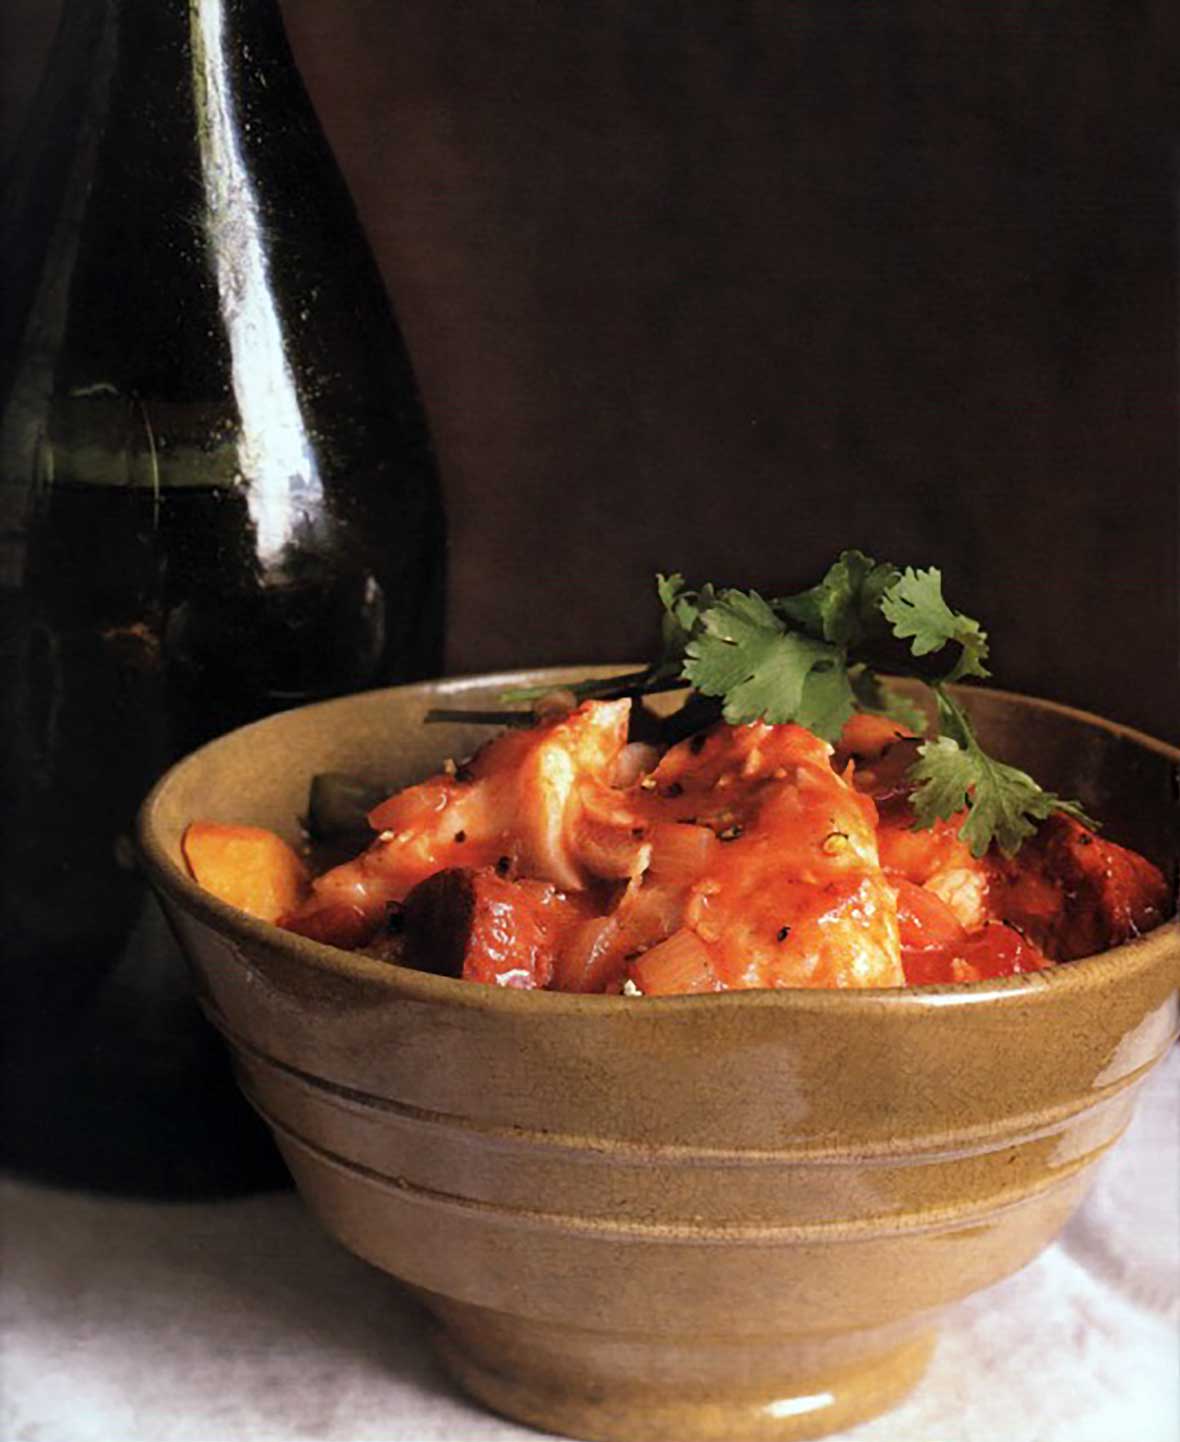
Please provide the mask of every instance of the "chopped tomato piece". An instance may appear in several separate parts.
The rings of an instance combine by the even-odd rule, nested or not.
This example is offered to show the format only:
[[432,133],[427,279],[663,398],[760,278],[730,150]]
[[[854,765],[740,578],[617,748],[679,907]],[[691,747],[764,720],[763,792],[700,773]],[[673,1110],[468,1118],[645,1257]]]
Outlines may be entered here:
[[345,902],[328,902],[315,909],[280,918],[280,924],[287,929],[316,941],[350,950],[369,945],[379,930],[380,924],[378,918],[359,907]]
[[882,813],[878,837],[879,852],[882,866],[888,871],[897,873],[922,886],[934,876],[948,870],[966,870],[980,866],[971,855],[969,847],[959,837],[959,821],[938,820],[930,827],[914,831],[912,815],[907,807],[903,813],[890,808]]
[[902,877],[892,877],[892,881],[898,896],[897,913],[902,954],[908,977],[909,969],[907,954],[961,944],[968,934],[951,908],[934,893]]
[[901,724],[885,716],[866,712],[855,712],[845,724],[837,743],[833,760],[834,768],[842,773],[849,759],[859,763],[882,757],[899,739],[909,738],[910,734]]
[[908,985],[942,984],[974,981],[1030,972],[1052,965],[1043,953],[1013,928],[1001,922],[989,922],[986,926],[955,943],[902,953]]

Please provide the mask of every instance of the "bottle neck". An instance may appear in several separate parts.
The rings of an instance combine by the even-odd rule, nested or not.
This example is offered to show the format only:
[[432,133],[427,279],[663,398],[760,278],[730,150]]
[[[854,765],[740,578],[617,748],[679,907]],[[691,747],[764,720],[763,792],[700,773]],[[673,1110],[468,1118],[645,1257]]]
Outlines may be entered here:
[[187,30],[209,11],[216,20],[222,20],[232,31],[248,32],[257,39],[267,32],[284,34],[278,0],[64,0],[58,34],[68,31],[75,23],[92,24],[97,19],[124,19],[133,24],[161,24],[171,28],[178,34]]
[[[200,94],[203,73],[219,72],[223,89],[234,92],[264,89],[277,77],[287,89],[294,67],[277,0],[65,0],[42,89],[60,128],[75,116],[90,124],[96,106],[140,115],[149,122],[149,134],[137,137],[140,149],[151,140],[151,122],[166,104],[178,104],[185,94]],[[83,93],[110,89],[110,99],[100,96],[85,105]],[[35,105],[33,123],[46,120],[45,105]],[[109,56],[109,78],[96,62]]]
[[293,61],[276,0],[65,0],[43,76],[19,139],[0,178],[0,252],[5,258],[5,303],[0,309],[0,397],[9,391],[11,359],[19,343],[55,231],[75,229],[89,197],[100,150],[127,155],[130,172],[124,188],[141,196],[144,208],[151,207],[153,190],[166,185],[173,191],[200,172],[197,151],[202,119],[198,102],[219,96],[222,116],[235,115],[239,135],[256,132],[252,146],[265,145],[275,132],[291,128],[310,107]]
[[[87,484],[188,485],[190,472],[203,484],[229,485],[255,465],[275,463],[313,481],[310,437],[289,365],[270,253],[275,238],[275,171],[290,172],[287,190],[318,178],[315,160],[323,142],[290,55],[276,0],[67,0],[17,191],[4,197],[12,231],[3,237],[13,303],[5,307],[0,372],[0,433],[8,463],[24,475],[41,475],[43,452],[57,454],[53,475]],[[240,424],[261,438],[252,446],[233,438]],[[159,454],[154,435],[166,428],[168,452]],[[142,401],[150,395],[156,419],[149,424]],[[56,396],[46,421],[44,397]]]

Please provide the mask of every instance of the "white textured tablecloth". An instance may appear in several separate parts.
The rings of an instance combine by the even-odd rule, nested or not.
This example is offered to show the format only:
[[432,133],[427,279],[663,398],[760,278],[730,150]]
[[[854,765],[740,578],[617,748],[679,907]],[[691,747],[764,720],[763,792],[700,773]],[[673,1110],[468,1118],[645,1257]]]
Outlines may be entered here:
[[[417,1313],[389,1281],[328,1240],[294,1196],[279,1195],[221,1204],[161,1205],[100,1199],[8,1181],[0,1189],[4,1228],[0,1434],[8,1442],[484,1442],[535,1439],[542,1435],[487,1413],[458,1393],[429,1357]],[[896,1411],[842,1434],[853,1442],[1180,1442],[1180,1052],[1176,1048],[1150,1081],[1128,1135],[1104,1163],[1091,1197],[1058,1243],[1018,1275],[962,1305],[947,1324],[926,1380]]]

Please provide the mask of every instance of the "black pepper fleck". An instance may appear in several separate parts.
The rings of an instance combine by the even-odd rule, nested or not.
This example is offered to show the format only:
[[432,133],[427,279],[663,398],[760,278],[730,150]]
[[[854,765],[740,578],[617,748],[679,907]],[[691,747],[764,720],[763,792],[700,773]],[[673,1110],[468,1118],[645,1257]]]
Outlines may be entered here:
[[777,940],[780,942],[785,941],[790,935],[791,929],[789,925],[784,925],[777,931]]
[[461,844],[466,841],[466,832],[463,830],[459,830],[454,835],[453,839],[455,843]]
[[501,876],[506,876],[511,868],[511,862],[510,857],[503,855],[498,858],[495,867],[497,874]]
[[718,839],[723,842],[728,842],[738,839],[743,833],[743,826],[736,824],[726,827],[718,833]]
[[661,794],[664,799],[674,799],[683,794],[684,787],[680,782],[673,781],[662,788]]

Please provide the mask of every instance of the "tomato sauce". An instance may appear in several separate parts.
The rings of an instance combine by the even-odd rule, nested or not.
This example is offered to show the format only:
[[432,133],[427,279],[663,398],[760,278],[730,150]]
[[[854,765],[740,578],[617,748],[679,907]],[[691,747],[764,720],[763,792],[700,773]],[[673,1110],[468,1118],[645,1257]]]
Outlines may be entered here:
[[[1064,813],[1052,814],[1015,858],[973,855],[959,833],[965,814],[915,830],[907,776],[918,743],[881,718],[854,717],[836,751],[798,725],[713,725],[636,769],[627,741],[630,701],[598,701],[491,740],[477,755],[383,801],[368,816],[376,837],[366,851],[306,883],[279,923],[305,935],[420,968],[501,987],[662,995],[792,987],[858,988],[957,983],[1028,972],[1112,946],[1159,923],[1168,912],[1165,879],[1150,861],[1104,839]],[[226,892],[232,878],[218,875],[205,847],[203,885]],[[278,865],[272,838],[256,867]]]

